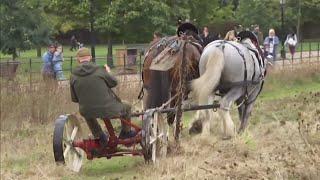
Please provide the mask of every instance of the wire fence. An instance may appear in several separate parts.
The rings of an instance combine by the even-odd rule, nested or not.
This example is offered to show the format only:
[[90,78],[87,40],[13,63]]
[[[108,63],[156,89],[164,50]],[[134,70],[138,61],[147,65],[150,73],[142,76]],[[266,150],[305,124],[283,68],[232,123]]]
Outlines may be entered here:
[[295,52],[293,56],[289,53],[288,54],[289,50],[286,50],[286,57],[281,59],[280,54],[278,54],[278,58],[276,59],[276,63],[280,68],[291,67],[298,65],[299,65],[302,63],[320,63],[320,42],[303,42],[305,43],[300,43],[296,48],[297,51]]
[[[1,65],[0,72],[2,78],[0,78],[1,84],[9,85],[10,81],[17,82],[21,84],[28,85],[31,87],[35,84],[43,81],[41,73],[42,65],[43,63],[41,59],[37,58],[19,58],[19,62],[5,61],[1,61]],[[126,54],[128,53],[122,53],[124,54],[113,56],[113,62],[112,73],[124,81],[120,81],[120,83],[125,83],[125,81],[130,81],[130,83],[141,83],[142,77],[141,75],[144,57],[142,53],[138,53],[131,55]],[[320,42],[311,42],[307,43],[305,42],[299,44],[296,48],[298,50],[292,57],[290,53],[286,53],[286,58],[280,58],[279,55],[275,63],[277,67],[283,68],[296,66],[302,63],[320,63]],[[78,64],[75,57],[72,56],[68,57],[64,57],[63,66],[63,72],[65,76],[68,80],[72,71]],[[96,57],[94,60],[97,65],[103,67],[104,64],[107,64],[107,57]]]
[[[12,93],[18,91],[33,91],[38,89],[43,84],[44,80],[41,71],[43,63],[41,60],[28,58],[29,59],[22,59],[18,62],[6,61],[8,62],[2,62],[1,69],[0,87],[2,92],[10,92]],[[118,87],[127,89],[131,89],[135,91],[139,91],[142,84],[142,78],[141,74],[142,70],[142,64],[143,58],[142,53],[138,55],[127,55],[115,56],[111,70],[113,75],[117,76],[118,82]],[[78,63],[75,57],[64,57],[63,65],[62,68],[64,76],[66,77],[67,81],[60,81],[57,83],[61,86],[67,86],[72,70],[76,67]],[[93,60],[98,66],[103,67],[107,62],[107,57],[97,57]],[[119,88],[114,89],[118,95],[127,99],[131,99],[125,94],[123,94]],[[133,95],[137,96],[135,92],[132,92]]]

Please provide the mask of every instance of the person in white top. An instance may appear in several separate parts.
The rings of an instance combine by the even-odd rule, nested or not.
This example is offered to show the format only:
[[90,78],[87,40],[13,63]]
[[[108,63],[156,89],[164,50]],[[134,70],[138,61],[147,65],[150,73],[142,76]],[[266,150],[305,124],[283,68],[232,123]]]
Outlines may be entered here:
[[295,33],[293,32],[292,32],[288,34],[286,40],[284,44],[287,46],[288,46],[289,50],[291,54],[292,59],[293,59],[295,51],[296,46],[298,41],[297,42],[297,37]]

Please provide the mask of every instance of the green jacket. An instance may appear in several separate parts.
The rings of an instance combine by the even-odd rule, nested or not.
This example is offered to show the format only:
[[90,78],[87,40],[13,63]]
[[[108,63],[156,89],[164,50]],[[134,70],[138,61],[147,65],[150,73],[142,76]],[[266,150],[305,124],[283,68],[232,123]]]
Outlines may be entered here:
[[86,118],[101,118],[118,116],[125,111],[127,111],[126,106],[121,103],[120,99],[117,98],[111,89],[117,85],[116,79],[108,73],[107,73],[105,69],[98,66],[92,63],[86,62],[76,67],[73,71],[70,79],[70,83],[71,97],[73,102],[79,103],[79,108],[80,114]]

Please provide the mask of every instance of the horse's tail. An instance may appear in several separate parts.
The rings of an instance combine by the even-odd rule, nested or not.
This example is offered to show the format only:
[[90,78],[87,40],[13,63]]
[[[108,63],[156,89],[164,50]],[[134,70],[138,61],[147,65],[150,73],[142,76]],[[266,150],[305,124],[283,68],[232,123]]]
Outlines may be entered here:
[[221,74],[224,67],[224,55],[221,49],[219,48],[214,48],[207,57],[208,58],[207,62],[205,66],[205,71],[199,78],[194,80],[192,83],[192,89],[197,99],[199,104],[207,104],[208,102],[208,97],[214,90],[218,85],[220,80]]

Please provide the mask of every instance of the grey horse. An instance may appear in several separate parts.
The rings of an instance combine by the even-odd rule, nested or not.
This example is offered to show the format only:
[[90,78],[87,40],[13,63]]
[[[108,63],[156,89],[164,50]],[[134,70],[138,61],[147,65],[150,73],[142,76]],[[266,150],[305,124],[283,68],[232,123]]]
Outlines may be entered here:
[[[231,105],[235,102],[238,107],[239,116],[241,123],[239,130],[240,133],[245,129],[248,123],[248,119],[253,108],[254,103],[263,86],[264,78],[266,70],[264,59],[262,57],[260,51],[250,38],[244,38],[241,43],[230,41],[225,41],[221,40],[215,41],[207,45],[203,51],[200,59],[199,66],[200,77],[192,82],[193,95],[196,101],[200,105],[204,105],[209,103],[210,96],[214,96],[218,94],[221,96],[220,103],[220,108],[218,109],[218,113],[223,120],[223,128],[224,138],[227,139],[233,137],[235,133],[234,125],[229,112]],[[206,110],[200,111],[201,116],[198,116],[197,123],[198,125],[200,120],[202,126],[208,124],[210,113]],[[200,129],[206,129],[204,127]]]

